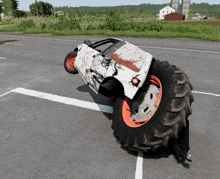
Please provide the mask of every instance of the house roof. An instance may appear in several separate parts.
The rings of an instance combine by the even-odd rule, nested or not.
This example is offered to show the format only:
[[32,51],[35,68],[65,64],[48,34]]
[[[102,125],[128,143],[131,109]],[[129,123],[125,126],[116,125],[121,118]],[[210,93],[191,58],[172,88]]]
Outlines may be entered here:
[[166,17],[170,17],[170,15],[173,17],[178,17],[176,16],[180,17],[185,15],[178,13],[170,13],[164,16]]
[[162,10],[167,7],[171,8],[171,9],[175,10],[175,9],[171,7],[168,5],[163,8],[159,10]]
[[168,15],[172,14],[173,16],[173,14],[178,15],[184,15],[176,12],[171,12],[173,13],[166,14]]

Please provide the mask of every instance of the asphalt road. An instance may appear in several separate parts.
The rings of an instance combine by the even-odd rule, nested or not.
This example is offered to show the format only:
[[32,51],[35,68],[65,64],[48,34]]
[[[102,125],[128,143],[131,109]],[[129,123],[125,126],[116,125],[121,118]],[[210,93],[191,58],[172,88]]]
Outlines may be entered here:
[[93,42],[103,39],[103,37],[31,37],[7,35],[0,34],[0,159],[0,179],[13,178],[19,179],[46,178],[50,179],[95,178],[113,179],[117,178],[136,179],[158,179],[162,178],[171,179],[196,179],[206,178],[213,179],[220,178],[220,116],[219,108],[220,104],[220,42],[206,42],[187,40],[139,38],[120,38],[128,41],[140,47],[153,55],[156,59],[165,60],[182,69],[188,76],[193,86],[195,100],[192,105],[193,114],[189,117],[190,123],[190,154],[192,154],[193,163],[179,163],[175,158],[164,151],[152,155],[144,154],[142,163],[137,164],[137,153],[129,153],[120,147],[113,136],[111,126],[111,114],[55,102],[39,98],[12,92],[6,93],[19,87],[37,91],[109,106],[113,106],[112,102],[103,96],[95,94],[84,82],[80,75],[70,75],[64,71],[63,62],[65,55],[86,39],[90,39]]

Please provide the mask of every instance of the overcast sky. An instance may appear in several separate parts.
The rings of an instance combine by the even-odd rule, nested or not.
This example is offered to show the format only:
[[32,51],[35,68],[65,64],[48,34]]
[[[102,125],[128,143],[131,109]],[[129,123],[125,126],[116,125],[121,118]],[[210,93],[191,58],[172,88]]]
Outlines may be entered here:
[[[42,0],[40,1],[47,2],[51,4],[55,7],[66,6],[76,7],[83,6],[94,6],[98,7],[103,6],[111,6],[130,5],[139,5],[144,3],[157,4],[171,3],[171,0],[153,0],[155,1],[149,0],[107,0]],[[35,0],[18,0],[19,2],[19,4],[18,9],[21,10],[29,11],[29,5],[35,2]],[[192,2],[199,3],[219,4],[220,4],[220,0],[192,0],[189,2],[194,3]],[[181,3],[182,1],[183,0],[178,1]],[[38,2],[41,0],[38,0],[36,1]]]

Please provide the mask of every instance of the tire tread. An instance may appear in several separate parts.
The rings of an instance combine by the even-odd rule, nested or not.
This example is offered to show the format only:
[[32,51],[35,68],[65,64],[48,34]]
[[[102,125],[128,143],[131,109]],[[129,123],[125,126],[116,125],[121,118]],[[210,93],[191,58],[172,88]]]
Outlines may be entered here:
[[168,86],[173,90],[167,90],[168,94],[164,95],[169,102],[169,104],[161,105],[163,108],[160,112],[156,113],[149,122],[140,127],[136,128],[132,128],[128,126],[124,123],[123,118],[121,112],[124,100],[123,97],[119,97],[116,101],[116,103],[113,109],[113,113],[112,128],[114,132],[114,135],[121,145],[128,148],[132,150],[139,151],[155,150],[162,146],[168,147],[169,141],[173,138],[177,139],[180,131],[184,127],[186,127],[186,121],[188,117],[192,112],[191,108],[191,104],[194,100],[194,98],[191,91],[193,88],[191,84],[187,75],[174,65],[171,65],[166,61],[159,62],[161,61],[154,59],[152,63],[152,67],[150,69],[149,74],[155,73],[156,75],[161,72],[168,75],[163,77],[166,82],[170,84]]

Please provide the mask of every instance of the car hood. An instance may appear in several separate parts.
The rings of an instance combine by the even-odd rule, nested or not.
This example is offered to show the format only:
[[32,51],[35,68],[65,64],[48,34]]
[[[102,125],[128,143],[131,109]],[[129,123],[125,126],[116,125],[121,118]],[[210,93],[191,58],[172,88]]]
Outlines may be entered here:
[[129,43],[126,43],[118,49],[109,56],[109,58],[126,67],[132,70],[132,71],[139,72],[143,66],[144,67],[150,60],[150,63],[152,59],[152,55],[144,51],[136,46]]

